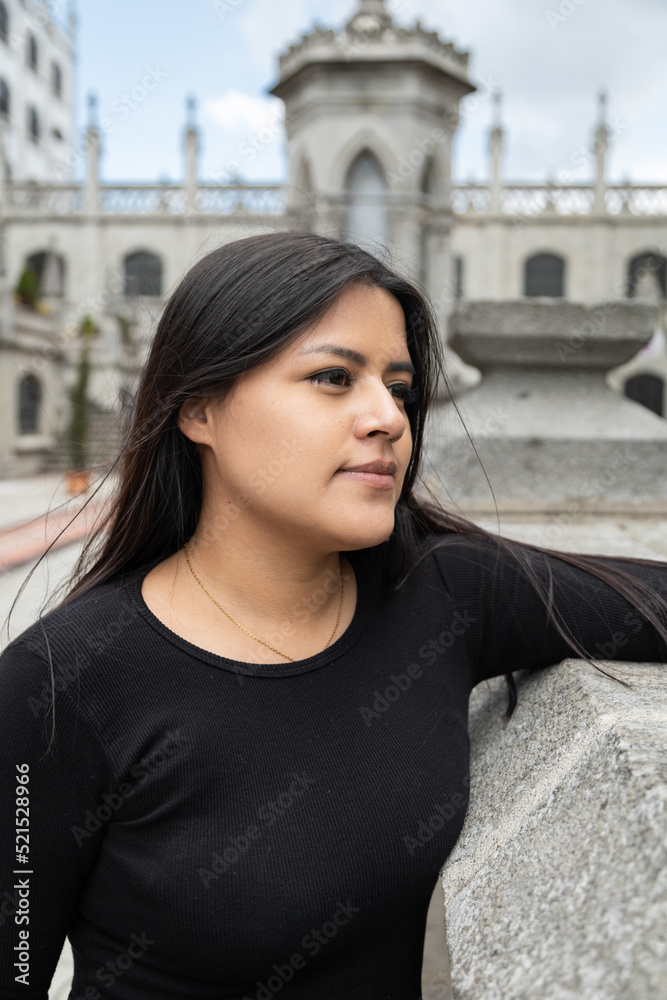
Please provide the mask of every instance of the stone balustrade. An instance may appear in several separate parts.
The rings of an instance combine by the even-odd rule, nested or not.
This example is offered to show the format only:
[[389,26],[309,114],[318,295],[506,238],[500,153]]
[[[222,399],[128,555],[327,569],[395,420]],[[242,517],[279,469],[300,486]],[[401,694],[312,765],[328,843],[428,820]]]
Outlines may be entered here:
[[[597,210],[595,199],[595,186],[590,184],[569,185],[547,184],[501,184],[499,215],[518,218],[544,216],[564,217],[594,214]],[[613,216],[624,214],[632,216],[667,216],[667,185],[644,185],[621,184],[604,186],[604,212]],[[455,184],[452,189],[452,207],[455,214],[471,216],[494,214],[490,185],[471,182],[467,184]]]
[[[207,215],[227,216],[239,211],[277,215],[285,212],[287,190],[281,184],[231,184],[199,183],[196,188],[194,210],[188,203],[186,186],[178,184],[99,184],[99,213],[106,215],[182,215],[194,212]],[[591,185],[503,185],[500,189],[500,216],[519,219],[553,216],[557,218],[594,214],[595,209],[595,188]],[[4,212],[9,218],[48,214],[57,216],[84,214],[86,202],[86,185],[62,184],[6,183]],[[660,185],[613,185],[605,189],[605,209],[608,215],[625,215],[642,217],[667,216],[667,187]],[[452,207],[455,214],[472,218],[493,214],[491,187],[485,184],[453,184],[451,189]],[[393,198],[390,192],[386,198],[390,204]]]
[[[96,188],[98,213],[104,215],[154,216],[200,214],[208,216],[232,216],[239,213],[258,215],[283,216],[285,209],[285,189],[279,184],[254,185],[250,184],[201,184],[196,187],[194,205],[188,203],[186,186],[170,184],[129,184],[115,185],[101,184]],[[87,207],[85,186],[20,183],[6,185],[4,210],[6,218],[81,215],[91,210]]]

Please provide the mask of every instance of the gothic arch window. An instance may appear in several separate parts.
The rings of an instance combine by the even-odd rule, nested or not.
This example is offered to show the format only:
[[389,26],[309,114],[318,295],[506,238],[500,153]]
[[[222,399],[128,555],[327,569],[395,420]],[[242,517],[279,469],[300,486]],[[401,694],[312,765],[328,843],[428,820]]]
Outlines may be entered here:
[[524,278],[524,295],[528,297],[540,296],[555,297],[564,297],[565,260],[560,256],[552,253],[540,253],[530,257],[525,261]]
[[156,254],[144,251],[140,251],[124,257],[125,296],[160,296],[162,292],[162,261]]
[[32,141],[36,143],[39,142],[41,131],[39,116],[35,107],[31,105],[27,108],[28,124],[28,133]]
[[9,116],[11,112],[11,98],[9,86],[4,78],[0,78],[0,113],[6,116]]
[[662,255],[648,250],[635,256],[629,261],[627,279],[627,297],[635,297],[654,302],[667,297],[667,259]]
[[35,375],[30,374],[23,377],[19,385],[19,409],[18,418],[20,435],[30,435],[39,433],[39,416],[42,398],[42,385]]
[[39,60],[39,53],[37,41],[34,35],[30,34],[27,39],[27,61],[30,68],[37,72]]
[[345,188],[348,199],[347,215],[345,226],[345,238],[349,241],[365,247],[373,251],[388,244],[387,208],[386,204],[387,184],[383,171],[377,158],[368,149],[359,154],[350,167],[346,179]]
[[630,399],[641,404],[660,416],[664,416],[665,394],[665,384],[663,379],[656,375],[649,373],[641,373],[627,379],[624,386],[625,395]]
[[7,9],[5,4],[0,0],[0,40],[6,43],[8,42],[9,30],[9,22]]
[[62,297],[65,293],[65,275],[66,267],[64,257],[50,250],[34,253],[26,259],[26,267],[31,268],[37,276],[39,292],[40,296],[49,296]]

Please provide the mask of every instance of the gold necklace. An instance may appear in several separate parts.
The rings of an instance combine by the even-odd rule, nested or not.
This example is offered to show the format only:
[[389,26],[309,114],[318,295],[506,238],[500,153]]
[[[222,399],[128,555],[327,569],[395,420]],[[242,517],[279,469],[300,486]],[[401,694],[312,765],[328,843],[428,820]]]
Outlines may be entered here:
[[[188,553],[188,543],[184,543],[184,550],[187,563],[190,570],[195,579],[210,599],[223,613],[228,618],[248,635],[274,652],[288,660],[295,662],[293,658],[276,649],[253,634],[227,613],[208,591],[196,574],[191,564]],[[339,624],[343,605],[344,587],[344,580],[340,564],[340,555],[339,558],[339,572],[341,579],[341,594],[337,619],[334,629],[324,649],[328,648],[332,641]]]

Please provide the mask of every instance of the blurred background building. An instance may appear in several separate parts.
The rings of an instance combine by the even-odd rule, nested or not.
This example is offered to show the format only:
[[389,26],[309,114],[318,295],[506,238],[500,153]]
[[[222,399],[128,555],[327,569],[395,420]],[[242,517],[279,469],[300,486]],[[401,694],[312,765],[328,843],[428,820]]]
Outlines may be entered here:
[[[91,96],[84,141],[78,141],[74,123],[75,14],[71,8],[64,26],[52,17],[44,0],[0,0],[0,421],[0,478],[102,460],[113,449],[121,389],[132,390],[166,296],[193,261],[216,245],[253,233],[289,229],[307,230],[360,242],[424,286],[434,305],[444,339],[451,310],[464,299],[520,300],[539,297],[590,304],[629,298],[657,303],[659,319],[651,342],[607,379],[660,416],[666,413],[667,185],[607,184],[606,155],[612,138],[605,94],[599,95],[589,155],[596,168],[594,183],[507,183],[503,175],[502,95],[485,93],[468,75],[468,54],[418,24],[410,29],[396,24],[382,0],[362,0],[350,22],[338,30],[315,27],[280,56],[277,81],[270,92],[284,101],[289,169],[285,184],[229,183],[229,177],[201,179],[197,170],[200,141],[195,102],[190,98],[183,135],[183,183],[108,184],[100,177],[100,143],[106,127]],[[495,120],[489,135],[488,183],[452,182],[452,139],[463,115],[461,99],[474,94],[495,101]],[[452,379],[457,393],[474,384],[477,374],[450,350]],[[149,71],[138,89],[147,93],[157,85]],[[85,435],[86,449],[72,450],[72,434]],[[74,181],[75,166],[85,159],[85,181]]]

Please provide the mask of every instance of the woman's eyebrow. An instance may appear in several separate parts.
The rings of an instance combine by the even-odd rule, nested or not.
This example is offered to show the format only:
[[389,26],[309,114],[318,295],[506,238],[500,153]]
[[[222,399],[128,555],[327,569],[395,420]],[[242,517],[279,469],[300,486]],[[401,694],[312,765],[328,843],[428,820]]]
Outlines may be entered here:
[[[368,365],[368,358],[361,353],[353,349],[331,344],[322,344],[304,349],[301,354],[322,353],[335,354],[357,363],[361,367]],[[403,371],[416,375],[416,370],[413,364],[409,361],[388,362],[385,370],[388,372]]]

